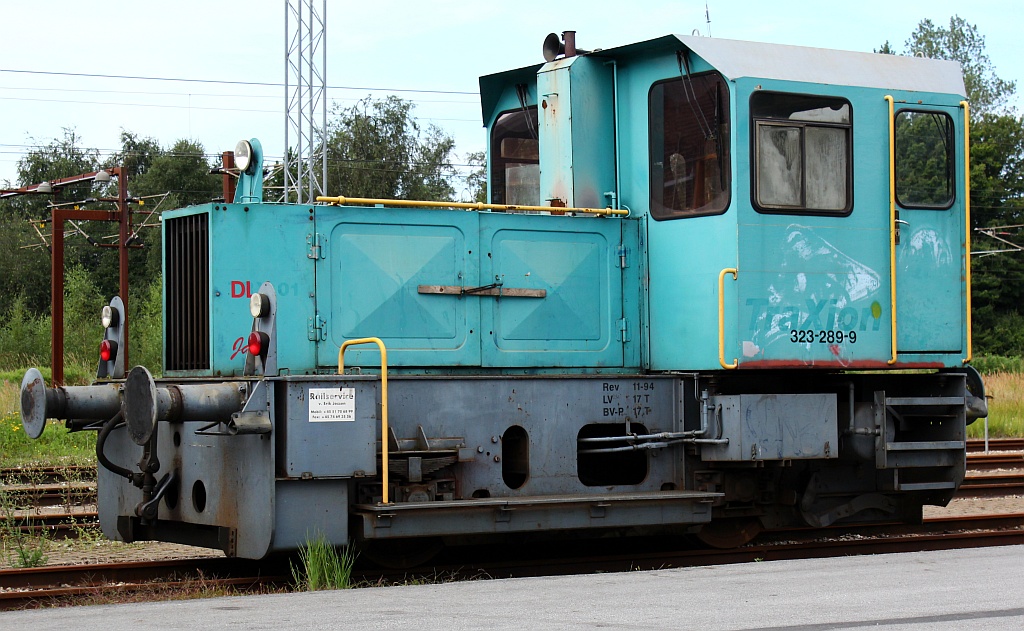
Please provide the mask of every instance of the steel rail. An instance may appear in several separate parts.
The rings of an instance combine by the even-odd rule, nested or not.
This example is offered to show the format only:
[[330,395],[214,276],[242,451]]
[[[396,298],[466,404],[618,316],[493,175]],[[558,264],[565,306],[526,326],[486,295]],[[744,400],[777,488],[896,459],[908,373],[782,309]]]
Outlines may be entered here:
[[0,610],[20,609],[36,606],[76,602],[111,593],[140,593],[173,590],[198,586],[206,590],[218,587],[231,587],[244,592],[270,585],[284,585],[290,578],[283,564],[269,564],[221,557],[214,558],[185,559],[8,569],[0,570]]
[[[989,452],[1002,451],[1024,451],[1024,438],[996,438],[994,439],[989,439]],[[984,452],[985,441],[982,439],[971,439],[967,441],[967,450],[969,454],[975,452]]]

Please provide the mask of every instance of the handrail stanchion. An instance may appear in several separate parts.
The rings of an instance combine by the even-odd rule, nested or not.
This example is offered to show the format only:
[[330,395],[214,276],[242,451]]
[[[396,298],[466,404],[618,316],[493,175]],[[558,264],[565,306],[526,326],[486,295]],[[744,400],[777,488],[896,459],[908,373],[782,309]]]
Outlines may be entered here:
[[738,272],[737,268],[725,268],[720,273],[718,279],[718,306],[719,360],[721,367],[728,369],[735,369],[738,365],[738,359],[734,359],[731,364],[725,362],[725,357],[724,322],[725,318],[724,309],[724,279],[726,275],[731,274],[735,281],[738,277]]
[[341,344],[338,357],[338,374],[343,376],[344,372],[343,354],[347,347],[355,345],[374,343],[378,346],[381,357],[381,381],[382,385],[381,404],[382,450],[383,504],[389,504],[388,442],[389,433],[388,416],[387,354],[385,346],[382,340],[376,337],[347,340]]
[[967,352],[963,363],[969,363],[972,358],[972,303],[971,264],[970,260],[971,252],[971,227],[970,178],[970,113],[968,101],[960,101],[964,111],[964,139],[965,191],[964,195],[965,201],[965,257],[966,311],[966,342]]
[[890,365],[896,364],[898,353],[897,349],[896,280],[896,233],[897,227],[896,212],[895,171],[895,127],[894,98],[890,95],[886,95],[883,99],[887,102],[888,110],[888,120],[889,142],[888,150],[889,162],[889,193],[890,223],[889,230],[890,268],[890,299],[891,321],[891,358],[886,362]]

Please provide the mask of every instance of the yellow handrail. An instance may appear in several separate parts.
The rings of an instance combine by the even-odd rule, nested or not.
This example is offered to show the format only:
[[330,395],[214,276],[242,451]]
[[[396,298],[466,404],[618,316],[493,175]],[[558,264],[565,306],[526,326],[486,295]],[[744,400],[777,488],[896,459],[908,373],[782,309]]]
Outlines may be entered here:
[[438,208],[452,208],[470,210],[533,211],[550,212],[554,214],[562,214],[566,212],[575,212],[599,215],[628,216],[630,211],[624,209],[602,208],[604,209],[590,208],[514,205],[489,204],[474,202],[417,201],[413,200],[401,200],[389,199],[317,196],[316,201],[337,205],[353,204],[366,206],[379,204],[384,206]]
[[890,234],[890,299],[891,321],[891,358],[887,363],[892,366],[897,360],[897,332],[896,309],[896,232],[897,228],[896,217],[895,168],[895,135],[894,98],[890,95],[884,95],[888,105],[889,150]]
[[341,344],[338,357],[338,375],[344,374],[344,367],[343,358],[344,352],[348,346],[373,343],[378,346],[381,357],[381,371],[382,395],[381,413],[382,435],[382,448],[383,504],[389,504],[388,443],[389,436],[388,421],[388,397],[387,374],[387,358],[385,344],[377,337],[355,339],[347,340]]
[[970,138],[969,105],[967,101],[961,101],[960,105],[964,108],[964,149],[965,179],[965,246],[966,250],[965,259],[966,301],[966,331],[967,353],[963,363],[969,363],[972,358],[972,323],[971,268],[970,258],[971,254],[971,217],[970,194],[970,149],[969,142]]
[[732,364],[725,363],[724,310],[724,279],[727,274],[732,274],[734,280],[737,279],[738,270],[735,268],[725,268],[719,273],[718,282],[718,325],[719,361],[722,367],[728,369],[735,369],[738,365],[738,359],[734,358]]

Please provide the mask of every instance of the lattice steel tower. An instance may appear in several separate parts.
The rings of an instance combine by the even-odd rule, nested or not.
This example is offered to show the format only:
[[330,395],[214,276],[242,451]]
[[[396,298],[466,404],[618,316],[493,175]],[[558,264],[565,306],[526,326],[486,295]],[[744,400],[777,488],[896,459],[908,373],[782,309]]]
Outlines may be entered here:
[[316,196],[325,194],[327,171],[325,140],[326,130],[326,0],[285,0],[286,65],[285,72],[286,119],[284,173],[284,201],[307,203],[314,201]]

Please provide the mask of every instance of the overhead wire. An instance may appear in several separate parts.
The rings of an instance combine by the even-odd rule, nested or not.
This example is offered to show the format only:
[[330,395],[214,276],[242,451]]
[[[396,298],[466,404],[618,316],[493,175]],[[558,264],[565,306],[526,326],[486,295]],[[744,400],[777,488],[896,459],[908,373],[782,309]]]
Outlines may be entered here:
[[[213,79],[184,78],[164,77],[154,77],[138,75],[121,75],[94,73],[81,73],[0,68],[0,72],[35,75],[64,76],[94,78],[179,82],[207,84],[241,85],[285,88],[284,83]],[[377,92],[395,92],[433,94],[453,94],[478,96],[479,92],[410,88],[389,88],[361,86],[328,85],[326,89],[359,90]]]

